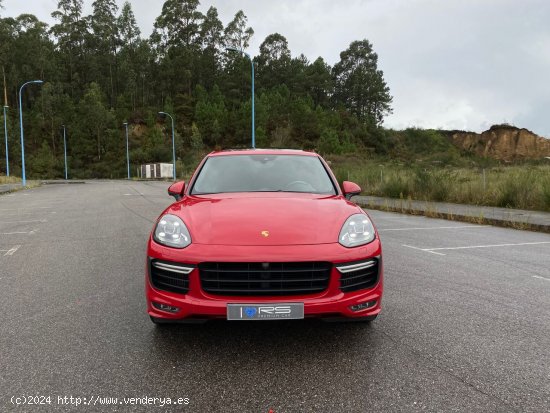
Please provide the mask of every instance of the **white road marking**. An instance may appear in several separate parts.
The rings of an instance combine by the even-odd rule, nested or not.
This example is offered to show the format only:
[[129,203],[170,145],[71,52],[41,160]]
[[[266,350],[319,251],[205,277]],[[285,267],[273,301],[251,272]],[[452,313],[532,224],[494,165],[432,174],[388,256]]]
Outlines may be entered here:
[[436,251],[447,250],[475,249],[478,248],[486,248],[503,247],[514,246],[537,245],[550,244],[550,241],[546,242],[544,241],[542,242],[515,243],[503,244],[477,245],[473,246],[449,247],[425,248],[421,248],[408,245],[402,244],[402,246],[434,254],[441,255],[447,255],[445,254],[439,253]]
[[47,207],[43,206],[42,207],[38,207],[22,208],[10,208],[0,209],[0,211],[20,211],[38,209],[51,209],[54,207],[45,206]]
[[[37,213],[35,212],[18,212],[16,213],[2,213],[3,216],[10,216],[10,217],[14,216],[16,217],[22,215],[32,215]],[[56,211],[43,211],[42,214],[56,214]]]
[[463,249],[486,248],[501,247],[514,246],[535,245],[550,244],[550,241],[544,242],[538,242],[518,243],[500,244],[480,245],[472,246],[450,247],[430,248],[426,249],[432,251],[439,250],[456,250]]
[[32,234],[35,232],[33,231],[28,231],[30,232],[22,231],[19,231],[15,232],[10,232],[0,233],[0,235],[8,235],[25,234]]
[[531,276],[534,278],[540,279],[548,281],[550,281],[550,278],[546,278],[541,276]]
[[5,253],[4,256],[12,255],[22,246],[20,245],[16,245]]
[[14,221],[0,221],[0,223],[28,223],[37,222],[44,223],[48,221],[44,219],[42,220],[32,220]]
[[417,250],[423,251],[424,252],[428,252],[433,254],[445,256],[446,254],[435,252],[428,249],[424,249],[417,247],[412,246],[403,244],[402,246]]
[[427,227],[405,228],[396,228],[382,229],[378,229],[379,232],[388,231],[398,231],[419,230],[427,230],[448,229],[457,229],[478,228],[486,228],[491,226],[485,225],[469,225],[467,226],[449,226],[431,227]]

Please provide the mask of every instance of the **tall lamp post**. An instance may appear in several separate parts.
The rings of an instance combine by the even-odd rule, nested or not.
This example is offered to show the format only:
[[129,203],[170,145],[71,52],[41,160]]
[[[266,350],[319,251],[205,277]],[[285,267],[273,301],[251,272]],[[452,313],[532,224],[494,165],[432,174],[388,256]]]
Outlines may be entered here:
[[67,156],[66,145],[66,129],[65,125],[62,125],[63,131],[64,152],[64,156],[65,172],[65,180],[69,179],[68,178]]
[[176,178],[176,168],[175,147],[175,139],[174,124],[174,120],[172,116],[169,113],[160,111],[162,112],[158,112],[160,116],[161,115],[164,115],[170,117],[171,121],[172,129],[172,142],[173,162],[173,179],[175,182]]
[[254,64],[253,60],[249,54],[238,48],[234,47],[226,47],[225,49],[228,51],[232,51],[236,52],[241,53],[249,59],[251,64],[252,94],[252,148],[255,149],[255,113],[254,100],[255,96],[254,83]]
[[7,93],[6,80],[4,66],[2,66],[3,72],[4,97],[3,114],[4,123],[5,141],[5,146],[6,168],[6,176],[8,177],[10,176],[9,167],[9,159],[8,144],[7,121],[7,114],[8,104]]
[[127,162],[127,179],[130,180],[130,173],[129,156],[129,152],[128,133],[128,122],[124,122],[123,125],[125,126],[126,136],[126,144]]
[[7,122],[7,112],[8,106],[4,105],[3,108],[4,125],[5,139],[5,147],[6,167],[6,176],[8,177],[10,176],[9,167],[8,143]]
[[22,165],[22,187],[26,186],[25,160],[24,147],[24,132],[23,127],[22,104],[22,92],[25,86],[29,84],[41,84],[44,82],[41,80],[34,80],[26,82],[20,87],[19,92],[19,104],[20,126],[20,139],[21,143]]

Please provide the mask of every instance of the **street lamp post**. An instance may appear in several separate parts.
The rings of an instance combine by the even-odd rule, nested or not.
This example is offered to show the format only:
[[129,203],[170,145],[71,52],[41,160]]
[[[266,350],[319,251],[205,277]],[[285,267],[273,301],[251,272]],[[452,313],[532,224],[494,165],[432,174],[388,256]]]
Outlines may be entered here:
[[129,156],[129,152],[128,133],[128,124],[129,123],[125,122],[122,124],[125,126],[126,134],[126,143],[127,161],[127,179],[130,180],[130,173]]
[[19,106],[20,128],[21,154],[22,154],[22,187],[26,186],[25,160],[24,149],[24,132],[23,127],[22,104],[22,92],[24,88],[27,84],[41,84],[44,82],[41,80],[35,80],[26,82],[20,87],[19,92]]
[[225,49],[228,51],[232,51],[241,53],[247,57],[250,61],[251,65],[251,71],[252,103],[252,148],[255,149],[255,111],[254,102],[255,98],[254,81],[254,64],[253,60],[249,54],[238,48],[234,47],[226,47]]
[[10,176],[9,167],[8,143],[7,122],[7,112],[8,106],[3,105],[3,110],[4,122],[5,142],[5,147],[6,167],[6,176],[8,177]]
[[68,178],[67,160],[66,141],[66,129],[65,125],[62,125],[63,129],[63,133],[64,149],[64,155],[65,173],[65,180],[69,179]]
[[172,130],[172,142],[173,162],[173,179],[175,182],[176,178],[176,168],[175,147],[175,139],[174,124],[174,120],[172,116],[169,113],[160,111],[159,114],[162,115],[168,116],[171,118]]

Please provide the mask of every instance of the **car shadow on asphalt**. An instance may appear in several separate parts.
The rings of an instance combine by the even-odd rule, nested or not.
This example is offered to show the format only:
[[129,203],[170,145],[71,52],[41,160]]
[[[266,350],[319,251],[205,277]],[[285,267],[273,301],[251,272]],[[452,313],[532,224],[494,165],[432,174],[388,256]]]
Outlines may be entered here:
[[326,359],[328,353],[336,355],[360,348],[363,353],[366,347],[378,347],[382,345],[383,337],[377,333],[377,325],[380,321],[369,323],[328,323],[314,319],[296,321],[246,322],[233,322],[217,320],[198,325],[182,324],[151,326],[152,352],[161,349],[164,357],[180,358],[200,349],[208,352],[210,356],[218,355],[226,359],[229,354],[238,359],[245,357],[250,359],[271,357],[275,354],[282,355],[292,355],[292,358],[303,359]]

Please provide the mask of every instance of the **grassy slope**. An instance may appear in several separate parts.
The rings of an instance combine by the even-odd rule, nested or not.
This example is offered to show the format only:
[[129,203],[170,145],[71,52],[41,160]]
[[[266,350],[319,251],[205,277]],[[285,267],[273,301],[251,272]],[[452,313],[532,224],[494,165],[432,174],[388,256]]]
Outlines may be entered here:
[[343,155],[327,155],[339,180],[351,180],[362,186],[364,194],[398,198],[432,201],[439,201],[537,210],[550,211],[550,161],[545,160],[507,164],[501,164],[494,160],[474,157],[468,154],[460,153],[443,135],[436,131],[410,129],[402,132],[393,132],[390,138],[392,143],[388,156],[384,157],[365,154]]

